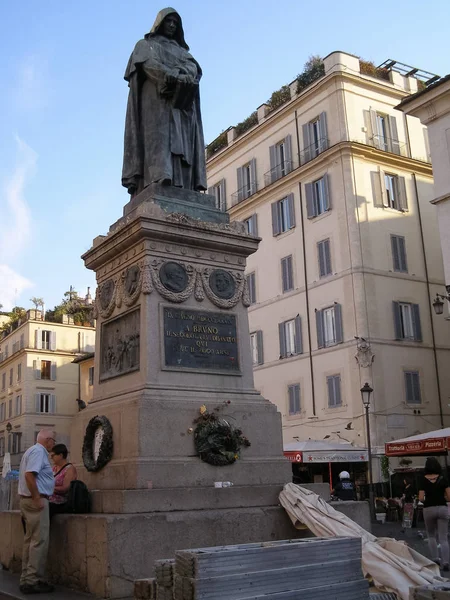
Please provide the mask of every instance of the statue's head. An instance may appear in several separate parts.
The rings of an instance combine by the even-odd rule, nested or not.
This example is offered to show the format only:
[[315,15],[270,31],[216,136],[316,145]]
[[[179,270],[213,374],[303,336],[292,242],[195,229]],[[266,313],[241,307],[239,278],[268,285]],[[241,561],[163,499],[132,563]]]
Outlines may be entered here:
[[170,39],[174,39],[178,44],[188,50],[189,48],[185,41],[181,17],[175,9],[170,7],[160,10],[159,12],[150,33],[145,36],[147,38],[156,35],[162,35]]

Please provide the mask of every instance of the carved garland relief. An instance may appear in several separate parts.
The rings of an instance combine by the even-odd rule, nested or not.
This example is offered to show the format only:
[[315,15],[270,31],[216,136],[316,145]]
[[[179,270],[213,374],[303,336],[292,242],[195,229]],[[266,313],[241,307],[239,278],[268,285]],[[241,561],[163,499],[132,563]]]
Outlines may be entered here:
[[218,268],[202,267],[188,263],[146,258],[138,263],[127,268],[119,275],[106,281],[97,288],[95,305],[97,313],[104,319],[109,318],[113,312],[115,307],[120,308],[123,302],[126,307],[130,307],[136,303],[141,293],[149,294],[156,290],[165,299],[171,302],[178,303],[186,301],[193,293],[197,301],[202,301],[207,296],[212,303],[221,308],[229,309],[235,306],[241,300],[245,307],[250,305],[249,293],[245,276],[239,271],[230,271]]

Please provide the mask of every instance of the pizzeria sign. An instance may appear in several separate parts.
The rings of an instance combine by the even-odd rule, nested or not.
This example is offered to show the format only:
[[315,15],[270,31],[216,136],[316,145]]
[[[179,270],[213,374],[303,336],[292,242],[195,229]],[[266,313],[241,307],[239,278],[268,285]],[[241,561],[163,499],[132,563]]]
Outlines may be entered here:
[[390,442],[385,444],[385,452],[386,456],[398,456],[411,455],[430,454],[442,452],[445,452],[449,447],[450,438],[441,437],[443,438],[432,438],[407,442]]

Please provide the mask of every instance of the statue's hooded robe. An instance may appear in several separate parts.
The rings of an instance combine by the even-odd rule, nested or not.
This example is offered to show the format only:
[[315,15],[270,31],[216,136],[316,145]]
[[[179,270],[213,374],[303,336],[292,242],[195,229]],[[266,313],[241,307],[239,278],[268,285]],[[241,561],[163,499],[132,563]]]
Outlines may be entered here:
[[[200,66],[191,55],[185,41],[181,18],[173,8],[166,8],[159,12],[151,31],[137,43],[128,63],[124,78],[129,82],[129,94],[126,118],[122,183],[132,194],[155,182],[198,190],[206,190],[206,175],[203,132],[200,112],[199,83],[202,73]],[[164,19],[173,13],[178,19],[178,26],[174,38],[167,38],[160,32]],[[180,75],[187,81],[174,83],[174,78],[179,79]]]

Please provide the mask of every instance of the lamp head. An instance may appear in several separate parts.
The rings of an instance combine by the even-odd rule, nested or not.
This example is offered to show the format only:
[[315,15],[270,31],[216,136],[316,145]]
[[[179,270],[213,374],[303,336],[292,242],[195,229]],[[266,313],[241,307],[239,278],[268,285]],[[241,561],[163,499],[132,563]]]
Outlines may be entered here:
[[360,389],[363,404],[366,409],[370,406],[370,398],[373,391],[373,390],[370,385],[366,382],[362,388]]

